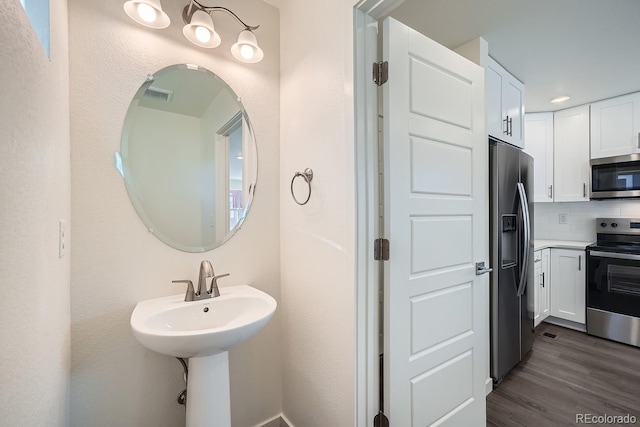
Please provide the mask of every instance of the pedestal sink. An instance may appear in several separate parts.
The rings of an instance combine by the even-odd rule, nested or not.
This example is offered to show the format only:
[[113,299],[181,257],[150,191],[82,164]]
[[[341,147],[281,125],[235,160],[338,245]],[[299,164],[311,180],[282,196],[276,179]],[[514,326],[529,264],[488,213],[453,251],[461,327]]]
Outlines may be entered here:
[[142,301],[137,304],[131,316],[131,326],[135,337],[144,346],[159,353],[174,357],[189,358],[189,372],[187,388],[187,404],[186,427],[210,426],[230,427],[230,406],[228,348],[245,341],[257,332],[269,321],[276,309],[276,302],[270,295],[249,286],[220,287],[221,296],[200,301],[184,302],[184,294]]

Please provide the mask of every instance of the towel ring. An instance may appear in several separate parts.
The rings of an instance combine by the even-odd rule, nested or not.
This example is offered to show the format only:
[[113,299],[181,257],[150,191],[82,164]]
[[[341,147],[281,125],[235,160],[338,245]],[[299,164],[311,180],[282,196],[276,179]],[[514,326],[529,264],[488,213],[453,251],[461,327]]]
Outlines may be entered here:
[[[311,182],[313,178],[313,172],[311,168],[307,168],[302,172],[296,172],[291,181],[290,190],[291,188],[291,194],[295,202],[299,205],[303,205],[307,204],[310,199],[312,190],[311,187]],[[309,189],[307,198],[302,203],[297,199],[294,193],[293,186],[295,181],[297,177],[302,177],[307,184]]]

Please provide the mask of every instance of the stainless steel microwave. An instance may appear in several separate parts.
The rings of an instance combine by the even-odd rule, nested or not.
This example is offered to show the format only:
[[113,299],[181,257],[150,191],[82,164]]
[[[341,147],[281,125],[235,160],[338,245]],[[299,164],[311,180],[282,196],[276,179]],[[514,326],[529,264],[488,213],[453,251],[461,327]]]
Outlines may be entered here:
[[640,154],[632,154],[630,155],[620,156],[596,159],[590,160],[591,168],[591,182],[590,199],[596,199],[629,198],[640,198]]

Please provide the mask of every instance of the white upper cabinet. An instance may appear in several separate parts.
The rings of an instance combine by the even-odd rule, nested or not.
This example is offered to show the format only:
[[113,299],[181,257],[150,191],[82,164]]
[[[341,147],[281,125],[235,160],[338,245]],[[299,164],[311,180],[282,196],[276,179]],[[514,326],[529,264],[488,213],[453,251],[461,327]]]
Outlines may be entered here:
[[591,159],[640,153],[640,92],[591,103]]
[[525,151],[534,158],[534,202],[553,202],[554,156],[554,142],[553,138],[554,134],[553,112],[547,113],[529,113],[525,115]]
[[589,154],[589,104],[554,112],[554,190],[553,199],[557,202],[589,201],[589,195],[590,159]]
[[487,125],[489,135],[518,147],[524,148],[524,85],[494,60],[489,57],[485,68],[486,78]]

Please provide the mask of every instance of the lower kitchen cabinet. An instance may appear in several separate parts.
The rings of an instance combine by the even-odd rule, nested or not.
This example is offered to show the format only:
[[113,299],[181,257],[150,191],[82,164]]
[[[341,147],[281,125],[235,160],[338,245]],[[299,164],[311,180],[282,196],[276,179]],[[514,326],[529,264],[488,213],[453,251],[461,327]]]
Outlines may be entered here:
[[585,324],[586,298],[585,273],[586,267],[585,250],[561,249],[552,248],[550,251],[550,280],[548,286],[550,289],[550,315],[554,317],[582,324]]
[[534,252],[534,327],[537,326],[550,315],[550,304],[549,281],[550,276],[549,271],[550,253],[550,249],[545,249]]

